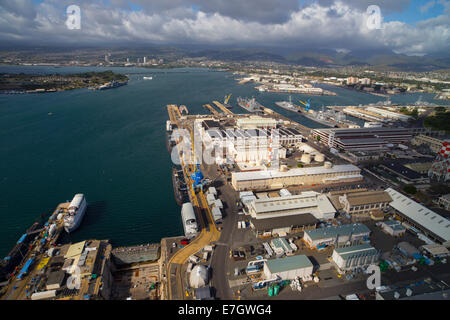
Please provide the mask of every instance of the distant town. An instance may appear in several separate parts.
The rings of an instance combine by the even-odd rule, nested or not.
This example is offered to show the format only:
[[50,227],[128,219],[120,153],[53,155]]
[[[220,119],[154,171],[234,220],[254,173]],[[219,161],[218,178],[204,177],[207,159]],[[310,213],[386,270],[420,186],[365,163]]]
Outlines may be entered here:
[[[420,71],[404,70],[400,67],[393,65],[351,65],[341,66],[332,64],[326,65],[306,66],[290,62],[276,62],[270,60],[271,56],[262,55],[237,57],[233,56],[229,57],[224,54],[222,59],[211,58],[209,52],[200,52],[190,57],[182,51],[171,48],[162,48],[150,50],[140,49],[133,50],[117,49],[109,51],[89,49],[70,52],[50,52],[46,51],[33,53],[28,50],[18,51],[0,51],[0,64],[38,66],[81,66],[126,67],[167,68],[199,67],[236,72],[242,75],[242,82],[257,82],[256,90],[264,91],[294,93],[317,95],[335,95],[332,91],[315,86],[315,84],[324,84],[343,87],[385,97],[391,95],[407,92],[434,93],[436,100],[450,100],[450,74],[449,69],[436,67],[429,71]],[[158,53],[148,54],[153,51]]]

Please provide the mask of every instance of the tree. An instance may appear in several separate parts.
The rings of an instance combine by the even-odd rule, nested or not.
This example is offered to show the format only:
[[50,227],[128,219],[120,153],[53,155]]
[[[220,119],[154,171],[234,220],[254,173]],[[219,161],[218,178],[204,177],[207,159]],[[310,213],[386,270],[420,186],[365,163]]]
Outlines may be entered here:
[[416,194],[417,192],[417,190],[415,186],[413,185],[408,185],[404,187],[403,190],[407,193],[412,194]]

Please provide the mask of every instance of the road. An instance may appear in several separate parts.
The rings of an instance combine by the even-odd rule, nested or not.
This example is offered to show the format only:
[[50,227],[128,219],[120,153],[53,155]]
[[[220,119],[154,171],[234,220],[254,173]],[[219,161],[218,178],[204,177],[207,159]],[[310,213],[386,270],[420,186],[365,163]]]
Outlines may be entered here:
[[[185,163],[184,155],[181,157],[183,170],[188,188],[191,201],[199,219],[201,229],[200,233],[195,239],[182,249],[177,251],[170,259],[167,265],[168,293],[168,299],[184,299],[183,272],[183,266],[187,261],[189,257],[204,248],[205,246],[215,242],[220,238],[220,233],[217,229],[205,196],[201,189],[197,194],[193,188],[193,183],[194,183],[189,174],[190,172],[194,172],[194,167],[191,163],[188,167]],[[168,105],[169,115],[170,115],[172,111]]]

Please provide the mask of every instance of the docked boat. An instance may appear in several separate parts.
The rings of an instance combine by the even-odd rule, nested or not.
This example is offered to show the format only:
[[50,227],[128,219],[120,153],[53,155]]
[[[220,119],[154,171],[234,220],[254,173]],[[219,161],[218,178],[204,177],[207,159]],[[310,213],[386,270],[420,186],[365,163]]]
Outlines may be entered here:
[[238,105],[244,109],[251,113],[263,113],[264,111],[264,107],[259,103],[254,99],[256,98],[250,98],[252,99],[238,97],[237,100]]
[[289,111],[296,112],[301,112],[301,110],[296,106],[292,103],[292,99],[290,95],[289,97],[289,101],[274,102],[279,107]]
[[87,207],[87,203],[84,194],[76,194],[68,207],[68,211],[64,217],[64,227],[65,231],[69,233],[72,232],[78,228],[86,211]]
[[189,198],[187,192],[187,188],[185,180],[183,175],[183,171],[173,167],[172,170],[172,179],[174,191],[175,199],[177,203],[177,204],[181,206],[184,202],[189,201]]
[[193,206],[191,202],[187,202],[182,205],[181,213],[183,226],[186,238],[192,238],[196,236],[198,232],[198,226]]

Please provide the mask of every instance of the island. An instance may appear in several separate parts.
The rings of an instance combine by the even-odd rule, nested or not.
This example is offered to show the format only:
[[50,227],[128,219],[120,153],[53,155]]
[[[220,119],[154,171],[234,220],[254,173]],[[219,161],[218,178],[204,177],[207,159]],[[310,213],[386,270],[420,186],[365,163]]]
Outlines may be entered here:
[[106,71],[102,72],[89,72],[74,74],[50,74],[46,75],[36,74],[26,74],[22,73],[18,74],[4,73],[0,73],[0,93],[8,94],[25,93],[44,93],[62,91],[84,88],[97,89],[106,89],[118,87],[127,84],[128,80],[128,76],[121,74],[117,74],[111,71]]

